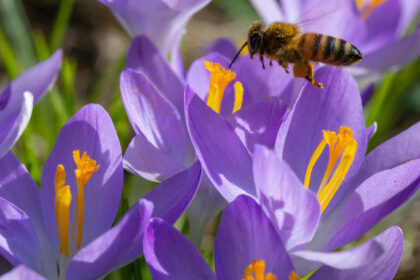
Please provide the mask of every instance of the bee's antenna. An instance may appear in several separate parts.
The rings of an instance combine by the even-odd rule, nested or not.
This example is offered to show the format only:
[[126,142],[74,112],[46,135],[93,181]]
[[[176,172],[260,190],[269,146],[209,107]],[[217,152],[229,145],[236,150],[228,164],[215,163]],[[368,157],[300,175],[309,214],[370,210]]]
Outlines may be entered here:
[[248,42],[246,41],[242,46],[231,62],[228,67],[230,69],[232,65],[237,58],[245,47],[246,47]]

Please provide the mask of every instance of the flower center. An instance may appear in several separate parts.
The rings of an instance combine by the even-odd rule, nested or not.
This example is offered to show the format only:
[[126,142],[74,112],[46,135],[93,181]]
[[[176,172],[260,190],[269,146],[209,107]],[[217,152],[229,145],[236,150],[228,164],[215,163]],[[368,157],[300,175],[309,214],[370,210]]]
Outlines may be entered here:
[[[357,148],[357,142],[353,137],[353,133],[351,129],[347,127],[341,127],[338,131],[338,136],[335,132],[323,130],[323,139],[315,150],[309,162],[305,176],[304,185],[308,188],[309,186],[311,175],[313,168],[327,144],[329,147],[329,159],[327,167],[319,188],[317,194],[318,199],[321,206],[321,211],[324,211],[338,189],[345,177],[354,159]],[[335,166],[336,167],[334,174],[330,176]],[[337,167],[336,166],[341,154],[341,159]]]
[[72,196],[69,185],[65,185],[65,179],[66,173],[63,165],[59,164],[57,167],[55,179],[55,209],[59,239],[60,241],[60,252],[69,257],[75,253],[80,247],[82,239],[84,211],[84,189],[92,174],[98,170],[99,165],[96,165],[96,161],[89,158],[85,151],[80,158],[80,150],[73,150],[73,158],[76,164],[75,174],[77,185],[76,205],[71,237],[69,241],[69,231],[70,207]]
[[364,20],[366,20],[375,9],[382,4],[388,0],[368,0],[368,3],[366,3],[366,0],[354,0],[356,1],[356,5],[361,14],[361,18]]
[[[207,105],[212,108],[215,112],[220,113],[220,109],[223,98],[224,92],[227,85],[233,81],[236,77],[236,73],[230,70],[225,69],[218,63],[212,63],[205,60],[205,68],[211,72],[210,80],[209,91],[207,99]],[[241,109],[243,98],[243,88],[241,83],[238,81],[234,83],[235,97],[234,106],[232,111],[233,113]]]
[[243,280],[277,280],[276,276],[271,273],[269,273],[265,274],[265,269],[266,263],[262,260],[254,260],[251,264],[247,266],[244,272],[244,276]]

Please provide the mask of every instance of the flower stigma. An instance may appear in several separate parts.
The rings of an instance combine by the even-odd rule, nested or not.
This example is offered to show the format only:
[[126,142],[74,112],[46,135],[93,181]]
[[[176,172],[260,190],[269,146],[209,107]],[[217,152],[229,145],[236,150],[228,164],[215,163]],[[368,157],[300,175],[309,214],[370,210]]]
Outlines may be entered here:
[[367,20],[367,19],[376,8],[388,0],[368,0],[369,3],[368,4],[364,3],[367,1],[365,0],[355,0],[356,2],[356,6],[361,13],[361,17],[363,20]]
[[[323,177],[317,193],[317,197],[321,207],[321,212],[323,212],[328,205],[344,179],[352,163],[353,163],[357,148],[357,143],[353,136],[352,130],[348,127],[343,126],[338,131],[338,136],[335,132],[323,130],[323,139],[315,150],[309,162],[306,172],[304,182],[305,187],[309,189],[309,185],[312,171],[315,164],[321,155],[326,145],[329,145],[329,158],[326,170]],[[337,166],[338,160],[341,155],[341,159]],[[332,176],[331,174],[335,167],[335,171]]]
[[271,273],[269,273],[265,274],[265,265],[266,267],[265,261],[261,260],[254,260],[251,264],[246,267],[244,273],[244,278],[241,280],[277,280],[276,276]]
[[[223,99],[225,89],[236,77],[236,73],[230,70],[225,69],[218,63],[212,63],[208,61],[204,61],[205,68],[210,71],[210,80],[209,91],[207,99],[207,105],[212,108],[215,112],[220,113],[221,104]],[[234,106],[232,111],[233,113],[241,109],[242,105],[243,97],[243,92],[244,92],[242,84],[238,81],[234,83],[235,97]]]
[[76,164],[75,174],[77,186],[76,204],[72,230],[71,239],[69,239],[70,206],[72,198],[72,195],[70,191],[70,186],[65,185],[65,181],[66,173],[63,165],[59,164],[56,169],[55,184],[55,209],[57,224],[58,234],[60,242],[60,253],[61,253],[70,258],[80,249],[82,239],[84,210],[84,189],[92,174],[99,169],[99,165],[96,165],[96,161],[87,156],[86,152],[84,152],[81,158],[79,150],[73,150],[73,158]]

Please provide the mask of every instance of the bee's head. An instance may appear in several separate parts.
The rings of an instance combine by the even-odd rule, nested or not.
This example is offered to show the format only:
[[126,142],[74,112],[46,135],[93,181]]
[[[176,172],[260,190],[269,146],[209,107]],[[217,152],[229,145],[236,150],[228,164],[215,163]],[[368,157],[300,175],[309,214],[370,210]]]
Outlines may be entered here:
[[248,35],[248,39],[247,43],[248,47],[248,50],[252,58],[252,56],[259,51],[263,43],[263,26],[261,21],[256,21],[250,27]]

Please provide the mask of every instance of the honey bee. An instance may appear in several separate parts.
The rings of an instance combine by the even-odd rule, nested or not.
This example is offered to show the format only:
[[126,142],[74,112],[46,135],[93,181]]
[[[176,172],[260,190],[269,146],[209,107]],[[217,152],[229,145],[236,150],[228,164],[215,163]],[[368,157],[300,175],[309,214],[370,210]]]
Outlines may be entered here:
[[258,52],[262,65],[263,69],[265,69],[264,61],[263,57],[266,56],[270,61],[271,67],[273,59],[289,73],[288,68],[289,63],[294,64],[293,69],[294,76],[304,78],[312,84],[320,88],[324,87],[321,83],[314,81],[313,66],[309,61],[320,62],[328,65],[341,66],[348,66],[356,63],[364,57],[355,46],[344,40],[330,36],[317,33],[301,33],[297,25],[279,22],[275,22],[265,28],[260,20],[250,26],[247,40],[243,45],[230,64],[229,69],[244,47],[247,45],[251,58]]

